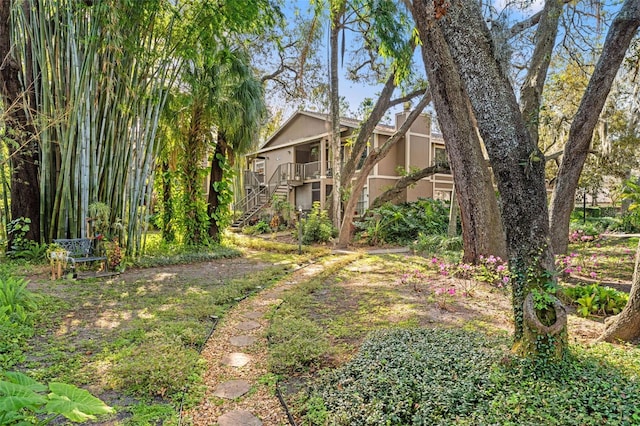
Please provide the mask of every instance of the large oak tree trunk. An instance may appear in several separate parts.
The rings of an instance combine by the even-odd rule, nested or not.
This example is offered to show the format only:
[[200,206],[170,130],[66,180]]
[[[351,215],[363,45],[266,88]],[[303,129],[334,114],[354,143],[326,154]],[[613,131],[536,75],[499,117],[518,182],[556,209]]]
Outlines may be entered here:
[[[531,348],[524,332],[524,301],[534,288],[540,290],[552,279],[553,257],[549,243],[549,228],[544,175],[544,159],[530,135],[523,119],[512,87],[493,51],[494,44],[478,4],[472,1],[455,0],[445,3],[429,0],[416,0],[413,10],[425,51],[425,62],[439,119],[444,127],[450,128],[461,123],[448,121],[467,110],[470,103],[482,138],[485,144],[501,196],[501,216],[506,235],[506,242],[510,269],[513,275],[512,282],[516,348]],[[560,324],[545,324],[561,334],[566,332],[566,316],[558,315],[555,320]],[[552,339],[558,350],[551,351],[558,356],[563,356],[566,346],[566,339]],[[534,357],[538,353],[526,353]]]
[[[33,85],[30,86],[29,92],[25,91],[19,77],[22,72],[20,64],[15,57],[12,50],[11,37],[10,14],[12,2],[8,0],[2,0],[0,5],[0,87],[4,108],[5,136],[9,149],[11,173],[11,219],[22,217],[31,219],[30,229],[24,237],[34,241],[40,242],[40,213],[39,158],[40,154],[36,131],[31,118],[31,113],[33,106]],[[23,7],[28,8],[29,1]],[[11,247],[11,235],[9,243]],[[27,17],[30,12],[26,11]]]
[[590,146],[594,130],[616,75],[628,48],[640,24],[640,2],[636,0],[626,0],[621,10],[613,22],[605,40],[603,50],[571,126],[568,139],[564,149],[563,160],[559,169],[554,190],[552,195],[550,220],[551,224],[551,240],[553,249],[556,254],[567,253],[570,216],[573,209],[577,186]]
[[[460,211],[463,239],[463,262],[476,263],[482,255],[494,255],[503,258],[507,257],[506,243],[497,200],[490,173],[485,160],[478,135],[473,125],[474,119],[464,92],[463,86],[458,76],[438,72],[442,59],[430,47],[423,44],[422,48],[423,58],[427,67],[438,118],[445,141]],[[429,30],[418,22],[421,34]]]
[[614,342],[619,340],[628,341],[632,341],[640,339],[640,242],[636,252],[636,258],[631,290],[627,304],[621,313],[605,320],[605,330],[598,340],[603,341]]

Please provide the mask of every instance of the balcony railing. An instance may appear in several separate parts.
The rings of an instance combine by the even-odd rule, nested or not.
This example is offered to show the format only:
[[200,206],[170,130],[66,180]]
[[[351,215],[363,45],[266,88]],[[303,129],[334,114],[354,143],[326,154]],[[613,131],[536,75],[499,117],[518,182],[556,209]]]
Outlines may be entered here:
[[[303,176],[305,180],[314,179],[319,179],[321,174],[321,162],[319,161],[307,163],[302,164],[303,168]],[[330,166],[328,162],[325,169],[327,176],[331,176],[330,170]]]

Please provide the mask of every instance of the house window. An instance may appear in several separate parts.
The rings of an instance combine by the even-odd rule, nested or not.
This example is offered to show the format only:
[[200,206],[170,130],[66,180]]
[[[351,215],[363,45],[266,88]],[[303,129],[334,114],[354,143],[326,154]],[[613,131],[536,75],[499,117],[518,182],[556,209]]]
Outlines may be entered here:
[[362,216],[367,208],[368,208],[367,204],[367,200],[368,196],[367,193],[367,189],[365,186],[362,191],[359,198],[356,208],[355,216]]
[[448,165],[448,159],[446,151],[444,147],[435,147],[434,150],[434,164],[444,164]]
[[320,200],[320,182],[313,182],[311,183],[312,197],[312,203],[315,202],[319,202]]
[[254,162],[254,172],[260,174],[265,174],[265,160],[263,159],[256,159]]
[[451,191],[436,190],[434,194],[434,199],[443,201],[447,202],[451,202]]
[[361,170],[364,163],[368,155],[368,145],[363,152],[360,158],[357,166],[357,170]]
[[310,149],[310,162],[314,162],[319,161],[319,153],[320,145],[318,144],[314,144],[316,145],[312,145]]

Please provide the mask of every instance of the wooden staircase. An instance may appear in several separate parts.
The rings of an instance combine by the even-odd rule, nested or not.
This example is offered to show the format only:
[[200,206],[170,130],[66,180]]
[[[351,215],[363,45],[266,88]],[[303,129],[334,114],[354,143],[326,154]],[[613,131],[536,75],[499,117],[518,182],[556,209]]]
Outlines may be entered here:
[[279,165],[265,186],[260,186],[258,190],[250,194],[234,206],[234,211],[239,211],[242,213],[233,222],[231,226],[231,230],[239,230],[244,226],[264,208],[269,205],[274,195],[287,200],[290,186],[303,183],[293,179],[292,180],[291,163]]

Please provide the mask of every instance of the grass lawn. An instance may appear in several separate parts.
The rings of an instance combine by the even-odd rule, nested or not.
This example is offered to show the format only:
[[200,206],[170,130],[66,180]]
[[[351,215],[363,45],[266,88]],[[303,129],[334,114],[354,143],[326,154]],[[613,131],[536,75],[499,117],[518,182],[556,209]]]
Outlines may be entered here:
[[[534,367],[509,355],[512,324],[509,291],[486,270],[477,274],[465,273],[460,266],[435,258],[401,255],[367,255],[354,256],[288,290],[278,308],[269,315],[269,368],[280,379],[288,403],[301,424],[640,424],[640,406],[635,402],[640,390],[640,348],[630,345],[588,344],[602,331],[602,315],[583,317],[576,315],[578,305],[570,309],[571,356],[561,365]],[[223,317],[240,299],[286,279],[295,267],[328,254],[324,250],[297,255],[297,247],[266,240],[242,238],[234,241],[238,250],[221,250],[222,258],[200,256],[197,263],[171,265],[171,258],[194,259],[181,253],[165,257],[153,267],[128,269],[123,275],[109,279],[49,281],[46,265],[3,265],[2,272],[27,276],[30,289],[38,295],[38,312],[32,329],[0,331],[17,338],[0,346],[1,369],[18,369],[43,382],[60,381],[81,386],[116,408],[117,414],[95,423],[116,425],[189,424],[189,418],[179,419],[180,406],[192,407],[203,397],[202,378],[206,366],[199,352],[217,318]],[[637,240],[618,239],[574,246],[562,279],[568,287],[597,282],[628,291]]]

